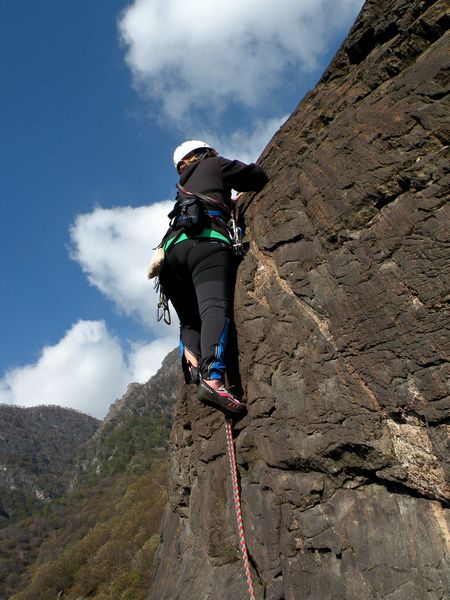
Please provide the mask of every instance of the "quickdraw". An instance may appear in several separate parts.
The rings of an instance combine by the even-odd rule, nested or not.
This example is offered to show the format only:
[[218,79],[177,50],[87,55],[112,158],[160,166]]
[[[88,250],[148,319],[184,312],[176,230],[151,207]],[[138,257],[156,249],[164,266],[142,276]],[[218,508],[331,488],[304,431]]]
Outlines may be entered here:
[[227,226],[229,235],[232,246],[236,255],[240,257],[245,256],[245,249],[243,241],[242,230],[236,223],[234,216],[229,220]]
[[159,297],[157,307],[157,320],[158,322],[163,319],[166,324],[171,325],[171,317],[170,310],[167,297],[165,295],[158,277],[156,277],[154,287],[157,294],[159,291]]
[[244,566],[245,574],[247,580],[249,595],[251,600],[255,600],[255,598],[246,541],[242,515],[240,493],[239,489],[238,478],[233,436],[233,427],[232,420],[225,416],[225,423],[227,447],[228,456],[230,468],[232,486],[240,546],[241,554]]

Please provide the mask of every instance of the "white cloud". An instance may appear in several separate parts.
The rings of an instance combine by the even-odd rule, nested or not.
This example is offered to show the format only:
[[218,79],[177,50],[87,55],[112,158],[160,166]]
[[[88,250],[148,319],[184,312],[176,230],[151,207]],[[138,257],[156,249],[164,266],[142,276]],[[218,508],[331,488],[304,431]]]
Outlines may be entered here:
[[[178,331],[176,314],[171,310],[173,324],[169,327],[163,322],[156,322],[156,306],[158,298],[153,285],[146,277],[147,269],[155,246],[159,243],[169,224],[167,216],[173,206],[173,200],[159,202],[148,206],[134,207],[96,208],[90,213],[79,215],[70,230],[72,246],[71,257],[80,264],[90,283],[115,304],[121,312],[136,318],[148,328],[150,336],[156,339],[149,343],[132,342],[129,353],[125,357],[122,351],[122,364],[117,366],[117,373],[123,384],[115,386],[116,391],[115,396],[108,393],[105,397],[105,402],[110,403],[117,397],[121,396],[127,384],[134,381],[144,382],[159,369],[163,358],[178,344]],[[92,384],[95,390],[98,384],[93,379]],[[116,347],[120,349],[119,341],[115,341]]]
[[236,158],[246,163],[255,162],[275,133],[286,120],[289,115],[283,115],[285,116],[272,118],[266,121],[258,120],[252,130],[246,129],[240,129],[228,135],[218,135],[206,132],[201,133],[198,137],[204,139],[220,152],[222,156],[234,159]]
[[76,409],[99,418],[103,418],[112,402],[123,395],[128,384],[132,382],[145,382],[158,370],[164,357],[175,346],[174,340],[169,338],[161,339],[147,345],[134,345],[128,358],[124,353],[118,340],[109,333],[103,321],[78,321],[57,344],[44,348],[38,361],[34,364],[16,368],[8,371],[0,382],[0,402],[22,406],[47,405],[58,405]]
[[126,371],[123,353],[117,341],[109,335],[103,322],[87,321],[80,321],[72,327],[56,345],[45,347],[39,359],[35,364],[17,368],[7,372],[1,383],[0,394],[1,401],[24,406],[31,406],[37,404],[53,404],[75,408],[98,417],[104,413],[105,407],[115,399],[117,395],[123,392],[128,382],[125,376]]
[[165,325],[157,324],[155,318],[157,297],[153,289],[153,283],[146,278],[147,267],[153,254],[153,248],[159,243],[169,224],[167,216],[173,205],[173,201],[163,201],[151,205],[134,208],[130,207],[118,207],[109,209],[97,208],[90,213],[78,216],[70,231],[72,244],[71,255],[81,266],[91,284],[98,288],[104,295],[114,302],[123,313],[134,316],[150,327],[160,336],[166,336]]
[[129,368],[132,375],[132,381],[143,382],[147,381],[150,375],[154,374],[159,369],[164,358],[179,342],[172,337],[162,338],[147,344],[136,343],[132,344],[132,351],[129,360]]
[[[349,25],[364,0],[282,0],[263,2],[252,0],[135,0],[122,14],[119,24],[120,33],[126,48],[126,60],[133,73],[135,83],[174,123],[192,131],[196,113],[201,116],[202,126],[197,137],[204,137],[225,156],[252,163],[287,116],[263,120],[258,110],[276,90],[283,89],[283,78],[288,73],[314,70],[336,31]],[[71,255],[81,266],[91,284],[96,287],[124,313],[133,316],[150,328],[154,341],[148,344],[133,343],[127,353],[100,321],[81,321],[74,325],[57,344],[44,348],[38,362],[10,370],[0,382],[0,401],[27,406],[38,404],[55,404],[72,407],[102,418],[111,403],[123,393],[130,382],[147,380],[159,367],[163,358],[176,343],[177,328],[155,323],[156,297],[151,283],[146,279],[147,265],[168,224],[167,215],[174,202],[170,200],[143,207],[96,208],[91,213],[78,216],[70,231],[72,244]],[[225,109],[232,110],[238,106],[252,109],[249,126],[227,135],[208,134],[208,119]]]
[[135,84],[150,98],[156,101],[170,118],[179,124],[193,111],[201,109],[203,118],[206,112],[213,113],[235,102],[247,107],[261,106],[274,91],[281,88],[283,77],[294,68],[297,73],[314,70],[333,37],[344,28],[349,27],[364,0],[282,0],[262,2],[258,0],[151,0],[135,0],[122,14],[119,23],[120,35],[127,49],[126,60],[133,73]]

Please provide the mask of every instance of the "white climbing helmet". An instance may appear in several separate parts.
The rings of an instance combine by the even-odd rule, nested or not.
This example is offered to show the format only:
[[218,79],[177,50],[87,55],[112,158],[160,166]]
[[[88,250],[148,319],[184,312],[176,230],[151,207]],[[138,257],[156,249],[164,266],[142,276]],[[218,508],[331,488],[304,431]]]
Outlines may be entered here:
[[175,149],[173,156],[173,161],[176,169],[181,160],[189,154],[195,150],[203,148],[208,149],[213,149],[210,145],[202,141],[196,140],[190,140],[184,142]]

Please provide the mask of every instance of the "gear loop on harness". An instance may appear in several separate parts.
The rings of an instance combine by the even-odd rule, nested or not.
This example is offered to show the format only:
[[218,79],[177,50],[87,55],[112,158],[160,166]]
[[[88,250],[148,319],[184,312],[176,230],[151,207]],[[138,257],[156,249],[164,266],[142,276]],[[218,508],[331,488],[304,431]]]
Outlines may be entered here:
[[241,555],[243,561],[245,574],[247,581],[250,600],[255,600],[255,596],[254,592],[246,541],[245,536],[242,513],[236,461],[236,457],[234,448],[233,431],[233,426],[232,419],[225,417],[225,424],[227,448],[230,470],[236,517]]

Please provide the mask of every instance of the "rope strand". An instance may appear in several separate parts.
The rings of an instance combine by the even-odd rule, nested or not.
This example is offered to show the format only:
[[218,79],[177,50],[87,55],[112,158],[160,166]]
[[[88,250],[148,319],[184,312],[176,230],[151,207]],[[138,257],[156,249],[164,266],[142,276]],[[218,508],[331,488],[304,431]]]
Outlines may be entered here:
[[234,448],[233,431],[232,420],[225,417],[226,438],[231,477],[234,500],[240,547],[250,598],[251,600],[255,600],[254,592],[251,574],[244,529],[239,488],[235,453]]

